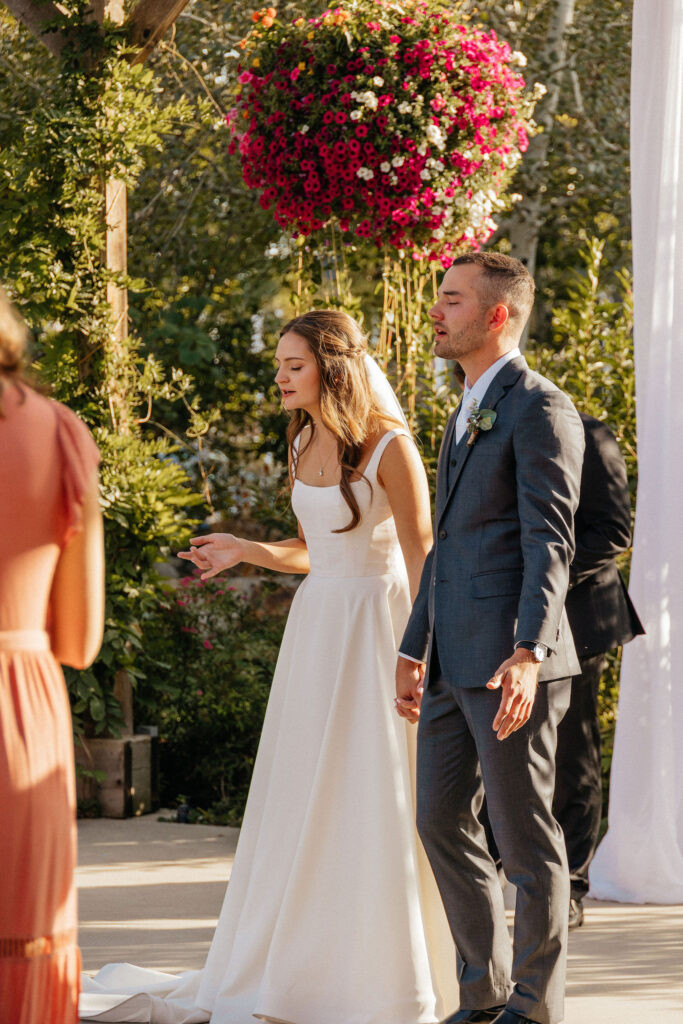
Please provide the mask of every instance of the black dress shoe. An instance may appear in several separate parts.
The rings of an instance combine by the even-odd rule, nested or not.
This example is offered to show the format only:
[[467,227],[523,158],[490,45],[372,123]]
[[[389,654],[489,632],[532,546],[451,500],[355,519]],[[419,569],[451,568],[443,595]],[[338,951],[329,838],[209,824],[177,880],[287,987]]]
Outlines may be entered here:
[[483,1009],[468,1010],[464,1009],[459,1010],[441,1023],[443,1024],[491,1024],[498,1016],[503,1009],[504,1011],[504,1006],[500,1006]]
[[505,1008],[500,1015],[494,1018],[493,1024],[538,1024],[530,1018],[519,1014],[509,1009]]
[[580,927],[583,923],[584,917],[584,911],[582,901],[580,898],[571,898],[569,906],[569,922],[568,926],[570,930]]

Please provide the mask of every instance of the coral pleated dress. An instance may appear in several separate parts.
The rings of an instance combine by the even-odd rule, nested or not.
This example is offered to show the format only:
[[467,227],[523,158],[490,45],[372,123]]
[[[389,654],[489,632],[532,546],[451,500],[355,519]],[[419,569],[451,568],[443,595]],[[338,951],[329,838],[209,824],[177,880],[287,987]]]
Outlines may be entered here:
[[2,815],[0,830],[0,1024],[73,1024],[77,1019],[80,957],[77,945],[77,915],[74,873],[76,858],[75,792],[72,734],[69,705],[62,671],[51,652],[46,630],[52,581],[61,549],[80,527],[82,499],[93,480],[99,456],[91,436],[79,419],[68,409],[27,389],[10,384],[2,392],[4,415],[0,420],[0,807]]

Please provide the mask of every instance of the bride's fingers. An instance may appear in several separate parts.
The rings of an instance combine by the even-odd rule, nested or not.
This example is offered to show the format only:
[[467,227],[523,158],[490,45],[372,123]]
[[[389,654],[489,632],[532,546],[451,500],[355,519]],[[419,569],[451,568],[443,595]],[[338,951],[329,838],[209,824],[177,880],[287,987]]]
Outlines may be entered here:
[[188,552],[178,552],[178,557],[190,561],[198,567],[204,567],[210,564],[210,561],[204,557],[199,555],[195,550],[191,550]]
[[202,572],[201,579],[206,580],[220,573],[224,569],[220,568],[211,568],[206,571]]
[[213,542],[214,539],[211,535],[207,536],[191,538],[190,542],[192,546],[202,546]]

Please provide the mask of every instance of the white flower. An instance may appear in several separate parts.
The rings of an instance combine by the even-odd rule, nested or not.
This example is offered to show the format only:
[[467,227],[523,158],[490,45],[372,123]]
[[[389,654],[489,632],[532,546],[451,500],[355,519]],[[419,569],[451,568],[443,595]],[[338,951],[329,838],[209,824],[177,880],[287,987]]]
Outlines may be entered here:
[[379,76],[375,76],[372,80],[373,84],[377,86],[378,87],[382,87],[384,84],[384,80],[383,78]]
[[516,203],[522,201],[523,197],[524,196],[520,193],[512,193],[510,196],[510,201],[514,203]]
[[398,106],[399,113],[404,114],[410,113],[412,108],[410,103],[406,101],[402,101]]
[[427,140],[440,149],[444,148],[444,137],[438,126],[433,124],[429,124],[426,129]]
[[422,142],[419,147],[418,145],[417,151],[419,155],[425,155],[427,151],[427,147],[426,143]]
[[442,240],[445,236],[445,232],[442,228],[438,228],[433,231],[433,236],[438,240]]
[[362,111],[360,110],[355,110],[350,113],[350,119],[355,121],[359,120],[362,116]]
[[525,67],[527,64],[527,59],[525,55],[520,51],[514,51],[510,57],[510,63],[516,65],[520,67]]
[[391,170],[391,165],[389,162],[385,161],[380,164],[380,171],[385,174],[390,172]]
[[373,170],[367,167],[360,167],[357,171],[357,176],[365,180],[369,180],[373,178],[374,174]]
[[538,82],[534,84],[533,92],[533,96],[534,100],[538,100],[542,98],[548,91],[546,86]]
[[393,157],[392,162],[393,167],[398,168],[402,166],[405,161],[404,157],[398,155]]
[[360,99],[369,109],[373,110],[377,109],[378,103],[376,94],[369,90],[361,95]]
[[425,167],[420,173],[421,179],[427,181],[431,180],[432,175],[430,171]]
[[360,94],[354,90],[350,94],[351,99],[354,101],[358,101],[360,97]]
[[310,130],[310,126],[307,124],[303,124],[299,130],[300,134],[305,134]]
[[398,178],[396,174],[392,173],[389,178],[390,184],[395,185],[398,183]]

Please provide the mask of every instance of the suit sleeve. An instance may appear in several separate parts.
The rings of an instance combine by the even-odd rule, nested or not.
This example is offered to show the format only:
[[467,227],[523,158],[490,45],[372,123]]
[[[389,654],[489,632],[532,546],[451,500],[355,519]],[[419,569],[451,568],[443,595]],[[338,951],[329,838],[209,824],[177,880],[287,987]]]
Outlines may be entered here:
[[430,630],[429,615],[429,592],[431,584],[432,568],[434,549],[432,548],[426,557],[421,576],[418,592],[401,642],[399,646],[399,651],[423,662],[426,661]]
[[569,569],[574,553],[574,516],[578,505],[584,446],[584,431],[578,414],[569,399],[561,392],[553,390],[535,393],[531,405],[515,426],[513,437],[516,465],[517,494],[523,561],[523,579],[515,641],[538,641],[552,651],[556,648],[560,623],[569,582]]
[[616,439],[607,426],[594,418],[582,417],[586,441],[579,505],[575,520],[575,554],[570,569],[570,589],[592,576],[611,563],[616,556],[627,550],[631,542],[631,508],[626,466]]

